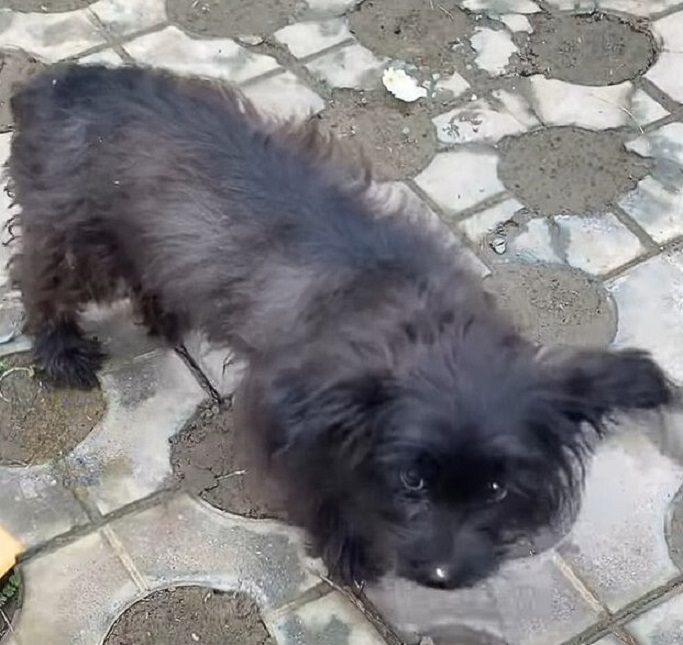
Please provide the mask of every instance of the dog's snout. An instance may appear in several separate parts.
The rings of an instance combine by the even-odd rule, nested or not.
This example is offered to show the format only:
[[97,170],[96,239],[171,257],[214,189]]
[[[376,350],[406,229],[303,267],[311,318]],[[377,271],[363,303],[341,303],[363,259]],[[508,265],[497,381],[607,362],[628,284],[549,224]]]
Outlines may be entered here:
[[431,587],[444,589],[453,586],[453,575],[452,568],[446,562],[435,566],[433,565],[426,569],[424,573],[425,583]]

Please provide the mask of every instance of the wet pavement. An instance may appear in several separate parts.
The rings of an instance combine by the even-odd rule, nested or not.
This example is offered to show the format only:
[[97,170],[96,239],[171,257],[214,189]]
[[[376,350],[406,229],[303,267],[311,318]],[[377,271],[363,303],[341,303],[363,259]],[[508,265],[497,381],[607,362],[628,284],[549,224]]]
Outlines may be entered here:
[[[68,59],[117,65],[140,63],[238,83],[261,108],[285,117],[320,118],[323,127],[348,140],[362,142],[377,168],[387,200],[407,194],[502,299],[521,325],[536,339],[595,345],[636,345],[650,350],[679,383],[683,374],[683,0],[271,0],[249,3],[236,0],[0,0],[0,157],[6,160],[12,125],[6,105],[12,87],[51,62]],[[200,409],[209,410],[234,390],[242,366],[224,361],[230,352],[192,336],[185,341],[191,360],[154,342],[130,319],[125,303],[110,310],[88,310],[86,328],[101,337],[111,357],[102,375],[102,401],[67,400],[49,405],[73,406],[74,423],[51,417],[42,391],[18,355],[30,346],[21,335],[0,346],[0,431],[0,527],[21,542],[22,602],[2,645],[92,645],[103,642],[113,624],[136,624],[125,610],[157,590],[199,586],[244,594],[252,603],[220,609],[245,624],[243,643],[319,644],[528,645],[683,645],[683,465],[659,445],[654,430],[634,425],[602,447],[590,469],[584,505],[575,523],[544,552],[508,562],[498,574],[475,589],[448,593],[422,589],[393,578],[368,591],[366,605],[329,584],[321,564],[305,556],[302,533],[273,519],[210,503],[217,496],[199,494],[243,473],[209,460],[212,450],[193,445],[183,466],[194,486],[186,490],[174,470],[173,439]],[[0,337],[4,342],[21,317],[21,306],[0,269]],[[381,80],[388,67],[406,70],[421,98],[408,104],[392,97]],[[13,215],[8,196],[0,192],[0,225]],[[33,416],[9,415],[9,404],[30,407]],[[258,613],[270,636],[261,633],[245,610]],[[44,428],[59,424],[59,440],[46,441]],[[194,631],[190,640],[212,644],[212,634]],[[3,266],[15,243],[0,246],[0,262]]]

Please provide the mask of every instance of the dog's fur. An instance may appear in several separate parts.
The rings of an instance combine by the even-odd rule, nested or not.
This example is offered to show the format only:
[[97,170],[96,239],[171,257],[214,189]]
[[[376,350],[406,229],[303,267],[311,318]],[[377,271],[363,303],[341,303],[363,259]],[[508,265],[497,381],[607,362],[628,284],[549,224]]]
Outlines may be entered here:
[[140,69],[64,66],[35,78],[11,100],[17,126],[8,166],[21,209],[22,251],[11,268],[22,292],[38,365],[59,385],[93,387],[103,356],[98,344],[82,336],[77,319],[80,305],[88,301],[108,301],[120,296],[122,285],[132,295],[150,328],[176,344],[189,329],[204,331],[212,342],[230,346],[249,361],[238,418],[264,439],[273,468],[286,489],[291,517],[309,530],[316,551],[341,581],[371,580],[391,569],[423,584],[449,588],[469,584],[492,572],[513,539],[547,525],[581,485],[583,468],[595,437],[602,436],[613,413],[655,409],[674,401],[674,390],[650,356],[636,350],[543,352],[522,338],[439,237],[416,224],[405,204],[389,210],[374,197],[369,172],[346,164],[314,126],[278,125],[260,116],[238,92]]

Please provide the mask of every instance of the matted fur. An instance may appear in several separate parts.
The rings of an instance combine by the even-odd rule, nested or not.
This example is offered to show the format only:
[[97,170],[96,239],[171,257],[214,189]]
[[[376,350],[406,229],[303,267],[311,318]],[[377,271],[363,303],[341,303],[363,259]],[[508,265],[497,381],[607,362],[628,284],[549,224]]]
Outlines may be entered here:
[[109,301],[125,291],[133,295],[150,327],[175,343],[189,330],[203,330],[214,344],[229,345],[250,363],[237,410],[239,422],[258,438],[286,494],[292,519],[308,529],[314,549],[343,582],[371,580],[391,569],[424,584],[448,588],[469,584],[492,572],[514,537],[531,533],[550,522],[581,483],[584,462],[611,413],[657,408],[673,402],[673,391],[661,370],[644,352],[584,350],[540,357],[536,347],[522,338],[438,235],[415,223],[405,203],[388,209],[373,196],[370,172],[344,162],[336,144],[320,135],[314,125],[294,126],[263,119],[236,90],[150,71],[67,65],[36,77],[11,100],[17,128],[8,165],[21,211],[22,250],[11,270],[22,291],[38,364],[58,385],[93,386],[102,356],[97,342],[84,338],[78,325],[79,307],[91,300]]

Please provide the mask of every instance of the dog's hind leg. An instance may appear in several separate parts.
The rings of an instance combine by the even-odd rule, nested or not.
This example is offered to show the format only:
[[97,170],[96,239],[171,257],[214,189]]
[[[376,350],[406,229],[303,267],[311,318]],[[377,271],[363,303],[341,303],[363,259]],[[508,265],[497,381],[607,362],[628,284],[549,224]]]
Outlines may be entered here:
[[47,227],[29,227],[22,231],[22,251],[13,259],[11,270],[13,280],[20,288],[25,309],[25,331],[33,340],[33,355],[37,367],[55,386],[91,389],[98,384],[97,373],[103,362],[105,355],[97,341],[85,337],[78,324],[78,312],[83,296],[83,287],[63,239]]

